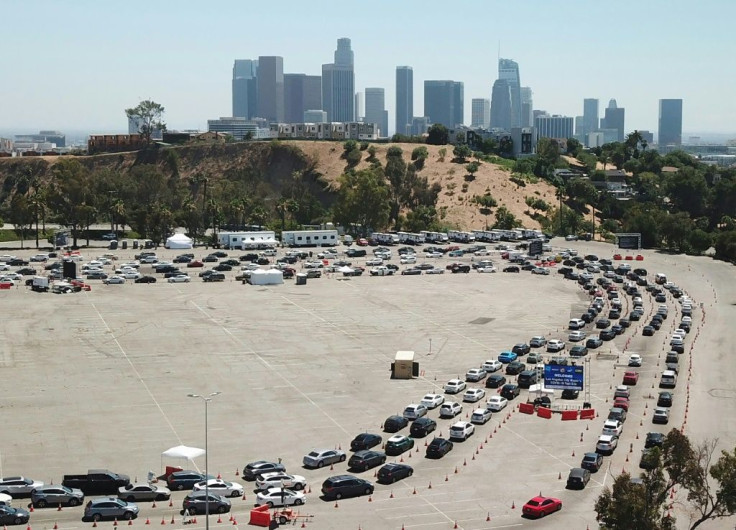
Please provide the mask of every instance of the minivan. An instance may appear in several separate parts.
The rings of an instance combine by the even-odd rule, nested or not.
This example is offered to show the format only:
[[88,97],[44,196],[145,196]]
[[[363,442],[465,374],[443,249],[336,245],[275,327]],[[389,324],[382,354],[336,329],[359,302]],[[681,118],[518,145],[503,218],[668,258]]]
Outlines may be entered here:
[[584,489],[590,479],[591,474],[588,469],[578,468],[572,468],[569,473],[566,486],[569,489]]
[[518,375],[517,382],[519,387],[523,389],[528,389],[532,385],[537,383],[537,370],[524,370]]
[[571,330],[578,330],[584,327],[586,322],[580,319],[571,319],[570,321],[569,319],[568,329]]
[[369,481],[350,475],[340,475],[331,477],[324,481],[322,487],[322,492],[325,497],[329,499],[340,499],[344,497],[352,497],[362,495],[371,495],[374,490],[374,485]]
[[659,387],[664,388],[675,388],[677,380],[677,375],[674,371],[670,370],[665,370],[661,375]]

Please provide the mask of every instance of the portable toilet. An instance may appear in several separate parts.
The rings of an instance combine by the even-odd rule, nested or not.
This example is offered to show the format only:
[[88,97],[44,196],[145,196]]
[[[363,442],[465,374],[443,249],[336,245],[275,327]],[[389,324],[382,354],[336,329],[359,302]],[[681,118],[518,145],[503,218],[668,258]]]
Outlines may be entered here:
[[392,378],[397,379],[410,379],[414,376],[418,376],[418,363],[414,363],[414,351],[397,351],[394,362],[391,366]]

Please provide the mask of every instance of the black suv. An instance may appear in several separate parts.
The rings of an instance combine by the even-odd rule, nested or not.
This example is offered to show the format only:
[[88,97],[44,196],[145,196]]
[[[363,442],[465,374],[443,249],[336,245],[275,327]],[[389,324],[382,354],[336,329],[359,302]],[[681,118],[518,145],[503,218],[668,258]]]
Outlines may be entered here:
[[432,419],[425,416],[417,419],[412,424],[410,428],[410,433],[412,437],[424,437],[435,430],[436,430],[437,425],[436,421]]
[[384,423],[383,428],[384,432],[391,433],[397,432],[402,429],[408,425],[408,419],[401,416],[393,415],[386,419]]
[[[167,483],[170,490],[191,490],[197,482],[205,480],[205,474],[190,470],[184,470],[171,473],[167,479]],[[216,478],[210,475],[209,478]]]
[[662,447],[665,439],[665,435],[661,433],[655,432],[651,432],[647,434],[645,442],[645,448]]
[[376,466],[384,464],[386,460],[386,456],[384,453],[370,450],[362,450],[354,453],[350,458],[348,462],[348,468],[357,471],[365,471]]
[[322,487],[322,493],[325,498],[330,499],[340,499],[344,497],[350,497],[364,495],[371,495],[374,490],[374,485],[369,481],[350,475],[340,475],[331,477],[324,481]]
[[453,442],[450,441],[443,438],[435,438],[429,445],[426,450],[426,458],[441,458],[453,449]]
[[367,433],[361,433],[354,438],[351,442],[351,450],[355,451],[366,450],[371,448],[377,445],[380,445],[382,441],[382,437],[379,435]]
[[524,343],[521,343],[514,345],[511,351],[516,354],[520,356],[527,355],[530,351],[530,347],[528,344]]
[[508,400],[512,400],[520,394],[520,389],[518,385],[512,384],[505,384],[501,390],[500,395]]
[[204,282],[221,282],[225,280],[225,275],[221,272],[211,272],[211,273],[202,277]]
[[242,476],[246,480],[254,481],[261,474],[272,472],[286,472],[284,464],[265,461],[256,461],[248,464],[244,467]]

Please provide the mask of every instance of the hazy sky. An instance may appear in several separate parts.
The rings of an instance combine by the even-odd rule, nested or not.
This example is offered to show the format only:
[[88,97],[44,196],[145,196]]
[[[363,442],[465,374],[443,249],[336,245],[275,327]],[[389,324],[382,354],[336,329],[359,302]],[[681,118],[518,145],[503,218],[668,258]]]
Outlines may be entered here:
[[206,119],[231,115],[231,80],[233,60],[268,55],[283,55],[285,73],[321,74],[321,64],[332,62],[337,37],[351,37],[355,58],[356,88],[385,87],[390,130],[394,130],[395,66],[410,65],[414,70],[416,116],[422,115],[424,79],[451,79],[465,82],[465,122],[470,124],[471,98],[490,98],[492,82],[496,79],[499,41],[502,56],[519,62],[522,85],[534,89],[534,108],[571,116],[581,115],[583,97],[599,98],[602,112],[611,97],[626,109],[626,130],[645,129],[656,133],[659,98],[683,98],[683,131],[736,133],[736,35],[732,26],[736,16],[735,0],[554,1],[546,0],[503,1],[489,0],[374,0],[370,2],[319,0],[250,1],[130,0],[1,0],[3,52],[0,56],[0,129],[55,129],[97,132],[128,132],[124,109],[148,97],[164,105],[169,129],[206,128]]

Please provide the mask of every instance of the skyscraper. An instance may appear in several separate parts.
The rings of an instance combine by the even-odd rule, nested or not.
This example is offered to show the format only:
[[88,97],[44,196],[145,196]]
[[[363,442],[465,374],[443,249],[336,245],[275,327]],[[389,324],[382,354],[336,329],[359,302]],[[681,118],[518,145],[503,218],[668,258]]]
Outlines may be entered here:
[[464,84],[461,82],[457,82],[449,80],[426,80],[424,83],[424,113],[429,119],[432,124],[441,124],[452,130],[457,124],[463,124],[464,102]]
[[355,92],[355,100],[354,104],[355,114],[355,121],[361,121],[365,116],[365,110],[363,93],[358,91],[359,92]]
[[659,99],[659,106],[658,137],[658,145],[662,146],[673,145],[680,146],[682,142],[682,99]]
[[490,114],[490,127],[502,129],[506,131],[510,131],[512,126],[512,103],[511,88],[508,81],[504,79],[498,79],[493,83]]
[[388,137],[388,113],[385,109],[385,92],[383,88],[365,88],[365,108],[364,123],[376,123],[379,128],[379,137]]
[[521,88],[518,62],[508,59],[499,59],[498,70],[498,78],[507,81],[509,85],[511,97],[511,127],[521,127]]
[[283,58],[278,56],[260,56],[258,60],[258,73],[257,77],[258,83],[258,117],[266,119],[269,122],[284,122],[284,87]]
[[322,64],[322,108],[327,112],[328,122],[349,122],[355,120],[354,77],[353,52],[351,48],[350,38],[339,38],[333,64]]
[[413,71],[411,67],[407,66],[398,66],[396,69],[396,113],[395,132],[399,134],[410,134],[414,111],[413,106]]
[[546,116],[537,116],[535,119],[536,139],[544,138],[567,139],[573,136],[573,126],[574,119],[570,117],[556,115],[552,116],[544,115]]
[[605,110],[604,118],[601,121],[601,129],[616,130],[616,142],[623,142],[624,138],[625,116],[625,108],[618,108],[617,103],[615,99],[611,99],[608,106]]
[[587,143],[588,134],[596,131],[599,127],[599,100],[594,98],[584,98],[583,121],[582,133],[586,147]]
[[243,117],[249,119],[256,116],[257,112],[257,80],[258,60],[235,60],[233,68],[232,91],[232,117]]
[[304,74],[284,74],[284,121],[287,123],[301,123],[304,119],[304,113],[308,110],[317,110],[321,108],[321,76],[311,76]]
[[471,127],[487,129],[490,125],[490,100],[482,98],[473,98],[471,104],[472,105],[471,112]]
[[521,87],[521,127],[533,127],[534,123],[533,114],[533,93],[531,87]]

